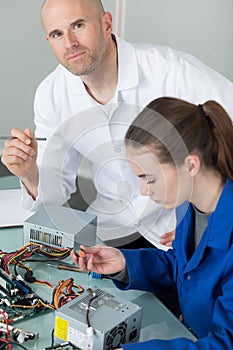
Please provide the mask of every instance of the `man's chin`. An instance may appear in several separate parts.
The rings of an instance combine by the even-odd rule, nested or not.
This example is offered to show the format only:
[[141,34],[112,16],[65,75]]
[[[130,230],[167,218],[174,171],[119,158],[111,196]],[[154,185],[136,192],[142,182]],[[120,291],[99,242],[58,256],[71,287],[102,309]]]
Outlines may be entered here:
[[85,76],[91,73],[95,70],[93,67],[83,67],[83,68],[79,66],[79,67],[72,66],[70,65],[66,65],[65,68],[71,73],[76,76]]

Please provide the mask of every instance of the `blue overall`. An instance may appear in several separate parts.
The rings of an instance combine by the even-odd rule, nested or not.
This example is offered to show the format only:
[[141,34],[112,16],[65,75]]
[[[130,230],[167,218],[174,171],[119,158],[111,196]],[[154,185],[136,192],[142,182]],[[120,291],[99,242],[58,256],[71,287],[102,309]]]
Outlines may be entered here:
[[227,180],[215,211],[210,215],[207,227],[196,250],[193,253],[194,221],[194,211],[191,205],[186,202],[177,209],[177,219],[178,225],[172,250],[164,251],[157,249],[122,250],[126,260],[130,281],[129,286],[115,280],[114,282],[119,289],[136,289],[154,292],[161,292],[160,284],[170,285],[178,290],[179,299],[184,323],[199,339],[195,342],[189,339],[179,338],[172,340],[156,340],[140,343],[135,343],[122,345],[122,349],[143,349],[150,350],[154,349],[179,350],[233,350],[233,219],[233,182]]

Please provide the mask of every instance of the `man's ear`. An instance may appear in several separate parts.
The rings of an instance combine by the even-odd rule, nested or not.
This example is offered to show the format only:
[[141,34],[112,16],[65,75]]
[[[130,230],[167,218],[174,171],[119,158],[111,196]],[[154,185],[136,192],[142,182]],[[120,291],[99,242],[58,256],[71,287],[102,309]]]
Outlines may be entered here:
[[199,172],[201,163],[200,160],[199,156],[192,154],[191,154],[185,158],[185,162],[184,162],[190,175],[190,176],[194,176]]
[[110,12],[105,12],[103,16],[103,23],[105,32],[108,32],[110,35],[112,32],[112,16]]

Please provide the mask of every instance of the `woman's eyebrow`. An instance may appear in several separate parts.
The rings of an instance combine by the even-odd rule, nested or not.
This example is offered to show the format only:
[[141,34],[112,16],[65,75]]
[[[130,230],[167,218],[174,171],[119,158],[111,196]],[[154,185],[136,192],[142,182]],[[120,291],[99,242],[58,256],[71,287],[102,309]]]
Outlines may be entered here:
[[143,177],[153,176],[153,174],[138,174],[140,175],[136,175],[140,178],[145,178]]

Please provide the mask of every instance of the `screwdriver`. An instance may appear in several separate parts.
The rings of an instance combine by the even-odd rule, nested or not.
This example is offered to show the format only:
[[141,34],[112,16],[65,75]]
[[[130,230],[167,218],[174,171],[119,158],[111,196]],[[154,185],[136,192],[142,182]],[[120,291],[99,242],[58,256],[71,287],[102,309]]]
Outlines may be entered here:
[[[77,266],[75,266],[63,264],[59,263],[61,264],[54,265],[56,264],[48,264],[46,265],[52,266],[57,268],[57,269],[70,271],[75,272],[87,273],[87,272],[82,270]],[[104,278],[104,275],[93,272],[90,273],[92,278],[100,279]]]

